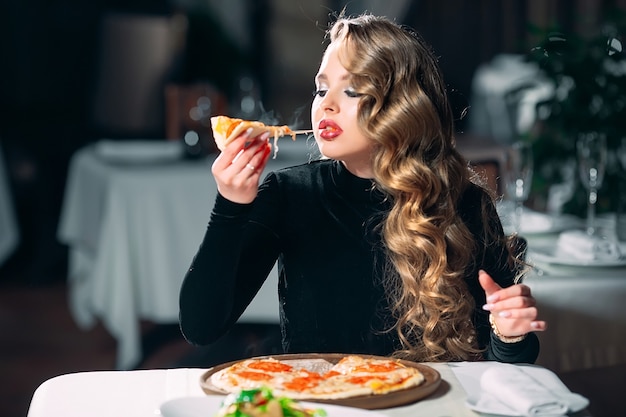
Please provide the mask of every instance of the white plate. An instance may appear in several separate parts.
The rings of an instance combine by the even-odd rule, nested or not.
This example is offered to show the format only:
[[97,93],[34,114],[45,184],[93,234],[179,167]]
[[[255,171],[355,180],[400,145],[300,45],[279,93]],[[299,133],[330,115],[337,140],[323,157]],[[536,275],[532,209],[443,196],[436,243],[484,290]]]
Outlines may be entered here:
[[522,223],[520,226],[520,234],[530,234],[553,233],[581,226],[581,220],[573,216],[566,215],[562,215],[557,218],[552,218],[548,215],[535,212],[525,212],[522,216]]
[[571,266],[605,267],[611,267],[626,266],[626,256],[623,254],[626,253],[626,249],[625,245],[619,245],[623,255],[619,259],[609,260],[591,260],[579,259],[573,256],[563,256],[556,253],[556,246],[539,246],[535,245],[531,248],[529,248],[528,261],[532,263],[534,261],[552,264]]
[[[524,396],[529,400],[529,393],[539,387],[547,392],[543,395],[557,397],[569,410],[569,415],[584,409],[589,406],[589,400],[581,395],[571,391],[553,371],[537,365],[527,364],[518,364],[514,365],[495,362],[484,361],[482,362],[466,362],[450,363],[450,368],[467,394],[466,405],[473,410],[479,412],[481,416],[519,416],[528,415],[515,410],[515,404]],[[537,384],[526,389],[527,379],[535,380]],[[516,392],[520,394],[515,400],[511,396],[511,392]],[[494,373],[498,382],[492,384]],[[586,412],[580,416],[589,416]],[[532,414],[546,416],[548,414]],[[562,413],[557,416],[566,417]]]
[[[185,397],[169,400],[161,405],[160,410],[163,417],[209,417],[214,416],[220,407],[225,397],[216,395],[209,395],[201,397]],[[310,408],[321,408],[327,411],[327,417],[385,417],[387,416],[378,412],[356,408],[327,404],[323,404],[307,402],[302,402],[303,405]]]
[[[569,229],[578,227],[582,225],[582,220],[575,216],[564,214],[557,217],[532,210],[526,207],[523,207],[519,233],[522,235],[554,233]],[[497,204],[497,211],[501,220],[505,233],[509,234],[513,233],[514,207],[511,202],[504,201]]]

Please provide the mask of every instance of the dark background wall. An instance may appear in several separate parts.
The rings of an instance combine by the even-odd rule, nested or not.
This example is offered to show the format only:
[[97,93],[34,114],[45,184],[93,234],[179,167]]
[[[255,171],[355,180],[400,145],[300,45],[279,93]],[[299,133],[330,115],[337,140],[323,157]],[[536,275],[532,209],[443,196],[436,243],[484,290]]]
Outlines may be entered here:
[[[0,280],[16,269],[25,271],[21,275],[35,283],[64,278],[67,250],[56,242],[56,229],[69,159],[75,150],[102,137],[164,137],[164,128],[115,132],[94,124],[92,111],[98,77],[100,29],[104,17],[110,12],[162,16],[180,13],[187,17],[188,30],[185,50],[165,81],[190,82],[199,79],[209,80],[232,98],[235,77],[242,69],[251,72],[259,82],[265,107],[289,119],[294,108],[308,104],[312,83],[322,48],[321,40],[329,10],[338,9],[347,2],[340,1],[298,2],[283,0],[246,0],[248,15],[242,16],[252,35],[253,45],[247,49],[238,47],[220,20],[204,8],[186,9],[164,0],[19,0],[0,3],[0,144],[3,148],[21,229],[21,246],[7,265],[0,269]],[[490,0],[420,0],[409,2],[406,14],[400,20],[414,27],[431,43],[438,54],[458,113],[469,104],[471,80],[476,67],[500,53],[525,53],[533,41],[529,26],[560,25],[563,29],[583,33],[594,31],[612,6],[626,7],[625,0],[526,0],[512,1]],[[215,55],[226,57],[216,64]],[[459,130],[464,129],[464,120],[459,120]]]

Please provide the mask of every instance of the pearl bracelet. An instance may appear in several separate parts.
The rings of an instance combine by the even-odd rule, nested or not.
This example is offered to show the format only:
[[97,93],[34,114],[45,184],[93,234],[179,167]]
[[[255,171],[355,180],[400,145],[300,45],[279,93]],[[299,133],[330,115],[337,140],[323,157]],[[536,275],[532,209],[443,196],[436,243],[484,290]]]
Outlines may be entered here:
[[519,336],[515,336],[511,337],[502,335],[497,327],[495,319],[491,313],[489,316],[489,321],[493,332],[497,338],[501,341],[505,343],[516,343],[520,342],[526,338],[527,334],[524,334]]

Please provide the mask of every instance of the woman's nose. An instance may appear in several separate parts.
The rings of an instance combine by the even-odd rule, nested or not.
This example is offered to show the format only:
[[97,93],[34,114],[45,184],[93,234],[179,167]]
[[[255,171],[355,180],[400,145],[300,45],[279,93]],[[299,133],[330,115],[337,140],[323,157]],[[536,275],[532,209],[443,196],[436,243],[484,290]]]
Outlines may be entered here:
[[320,107],[325,111],[330,112],[334,112],[338,111],[338,106],[333,94],[332,94],[329,90],[323,98],[321,104],[320,102]]

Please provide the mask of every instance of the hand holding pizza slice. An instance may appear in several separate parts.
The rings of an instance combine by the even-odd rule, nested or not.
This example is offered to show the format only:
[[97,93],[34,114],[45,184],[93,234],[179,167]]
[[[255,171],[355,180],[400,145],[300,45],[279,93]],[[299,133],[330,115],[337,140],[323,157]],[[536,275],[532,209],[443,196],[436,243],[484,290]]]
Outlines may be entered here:
[[297,134],[303,132],[297,131],[292,131],[287,125],[279,126],[270,126],[258,121],[251,121],[225,116],[215,116],[211,118],[213,134],[217,147],[221,151],[236,138],[249,129],[253,129],[249,135],[252,139],[265,132],[269,132],[274,138],[274,148],[277,149],[276,142],[279,137],[287,135],[291,135],[294,141]]
[[274,135],[274,158],[278,150],[276,143],[279,136],[291,135],[294,140],[297,134],[308,133],[312,131],[293,131],[287,126],[269,126],[257,121],[250,121],[224,116],[213,116],[211,120],[214,138],[218,149],[222,152],[215,161],[212,167],[212,173],[217,183],[220,194],[230,201],[245,204],[250,203],[256,197],[259,178],[268,160],[271,147],[267,141],[270,135]]

